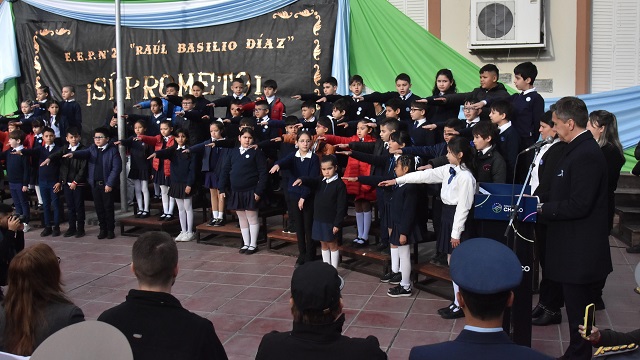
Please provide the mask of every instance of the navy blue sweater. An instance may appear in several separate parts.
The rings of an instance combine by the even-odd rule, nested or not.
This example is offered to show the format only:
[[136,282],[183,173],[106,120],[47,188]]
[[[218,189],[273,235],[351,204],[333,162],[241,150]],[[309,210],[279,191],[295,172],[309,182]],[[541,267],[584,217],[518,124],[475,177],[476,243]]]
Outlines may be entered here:
[[76,127],[80,132],[82,129],[82,119],[81,108],[79,104],[75,101],[61,101],[60,106],[59,115],[66,117],[69,127]]
[[24,186],[28,186],[30,177],[30,173],[29,156],[22,156],[15,154],[11,154],[12,149],[10,149],[1,153],[0,154],[0,160],[6,160],[7,171],[7,175],[9,183],[16,183],[21,184]]
[[50,161],[49,165],[45,166],[39,166],[42,162],[49,158],[50,155],[61,150],[63,148],[54,145],[52,151],[47,150],[45,143],[42,146],[31,149],[23,149],[23,154],[33,155],[37,162],[39,171],[39,181],[53,183],[59,182],[59,177],[60,163],[59,158],[53,157]]
[[497,146],[498,150],[505,160],[507,167],[507,183],[511,183],[513,180],[513,176],[515,172],[515,165],[518,155],[519,151],[520,137],[516,129],[512,126],[506,130],[499,135],[499,140]]
[[194,155],[180,151],[177,151],[177,145],[163,150],[156,151],[156,156],[160,159],[169,159],[171,162],[170,168],[171,174],[171,181],[176,183],[185,184],[188,186],[193,186],[195,182],[195,172]]
[[403,184],[405,185],[395,187],[393,191],[391,206],[392,219],[394,227],[397,227],[400,233],[409,237],[415,228],[418,199],[418,185],[414,184]]
[[320,173],[320,166],[319,157],[315,154],[311,154],[311,159],[303,159],[303,161],[299,158],[295,156],[295,151],[275,163],[281,167],[281,168],[290,170],[291,176],[288,182],[288,190],[290,195],[293,199],[298,198],[308,199],[310,192],[309,187],[303,185],[301,186],[294,186],[292,185],[295,180],[302,177],[317,177]]
[[219,189],[223,191],[230,189],[235,192],[254,191],[255,194],[262,196],[266,188],[267,175],[266,158],[263,152],[259,150],[251,149],[246,150],[244,154],[240,154],[239,148],[230,149],[222,169],[220,176]]
[[340,228],[347,213],[347,195],[346,186],[343,181],[339,178],[329,183],[324,182],[322,177],[301,177],[303,185],[310,187],[315,195],[314,202],[314,219],[322,223],[329,223],[336,227]]

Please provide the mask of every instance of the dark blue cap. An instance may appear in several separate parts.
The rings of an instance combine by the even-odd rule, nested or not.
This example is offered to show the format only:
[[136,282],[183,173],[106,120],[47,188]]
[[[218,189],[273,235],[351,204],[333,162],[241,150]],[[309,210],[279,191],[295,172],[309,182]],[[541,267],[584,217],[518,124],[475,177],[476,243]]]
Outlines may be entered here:
[[505,245],[496,240],[485,238],[474,238],[462,242],[452,253],[450,263],[450,274],[453,281],[462,289],[479,294],[493,294],[514,289],[520,284],[523,276],[521,264],[512,250]]

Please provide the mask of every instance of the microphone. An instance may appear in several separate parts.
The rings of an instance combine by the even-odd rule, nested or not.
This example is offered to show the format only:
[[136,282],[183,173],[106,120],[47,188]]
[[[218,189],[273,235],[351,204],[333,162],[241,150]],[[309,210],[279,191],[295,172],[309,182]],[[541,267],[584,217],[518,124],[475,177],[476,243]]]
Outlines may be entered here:
[[520,154],[526,153],[527,152],[538,149],[544,145],[552,143],[554,140],[555,139],[551,136],[548,136],[548,137],[534,144],[520,152]]

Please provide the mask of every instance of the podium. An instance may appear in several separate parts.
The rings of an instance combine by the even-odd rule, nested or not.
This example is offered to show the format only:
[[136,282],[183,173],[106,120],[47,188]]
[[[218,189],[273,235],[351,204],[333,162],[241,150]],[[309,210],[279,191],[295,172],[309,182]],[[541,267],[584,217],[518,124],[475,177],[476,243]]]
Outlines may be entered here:
[[[522,190],[522,185],[486,183],[479,183],[479,194],[475,195],[474,204],[474,216],[477,236],[494,239],[503,243],[513,250],[522,264],[523,278],[519,287],[514,290],[515,298],[510,312],[505,313],[503,325],[505,331],[510,334],[516,344],[531,347],[531,324],[533,273],[534,229],[536,218],[537,198],[523,197],[517,210],[517,215],[506,237],[505,232],[518,199],[517,198]],[[530,188],[526,186],[524,193],[530,193]]]

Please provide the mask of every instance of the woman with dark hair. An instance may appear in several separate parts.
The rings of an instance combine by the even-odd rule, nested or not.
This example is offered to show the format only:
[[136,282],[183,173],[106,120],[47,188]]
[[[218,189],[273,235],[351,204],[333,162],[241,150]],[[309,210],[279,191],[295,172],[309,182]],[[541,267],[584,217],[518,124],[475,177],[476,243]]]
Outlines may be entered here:
[[615,192],[620,175],[620,171],[625,162],[623,151],[618,135],[617,120],[615,115],[605,110],[597,110],[590,113],[587,128],[592,134],[594,138],[598,143],[605,157],[607,163],[608,181],[608,187],[607,191],[608,197],[608,222],[609,230],[613,229],[613,221],[615,206]]
[[84,321],[84,315],[81,309],[73,304],[67,297],[62,288],[59,259],[49,245],[41,243],[30,247],[17,254],[9,265],[8,280],[8,286],[0,315],[0,350],[14,354],[29,356],[39,344],[52,334],[65,327],[78,322]]

